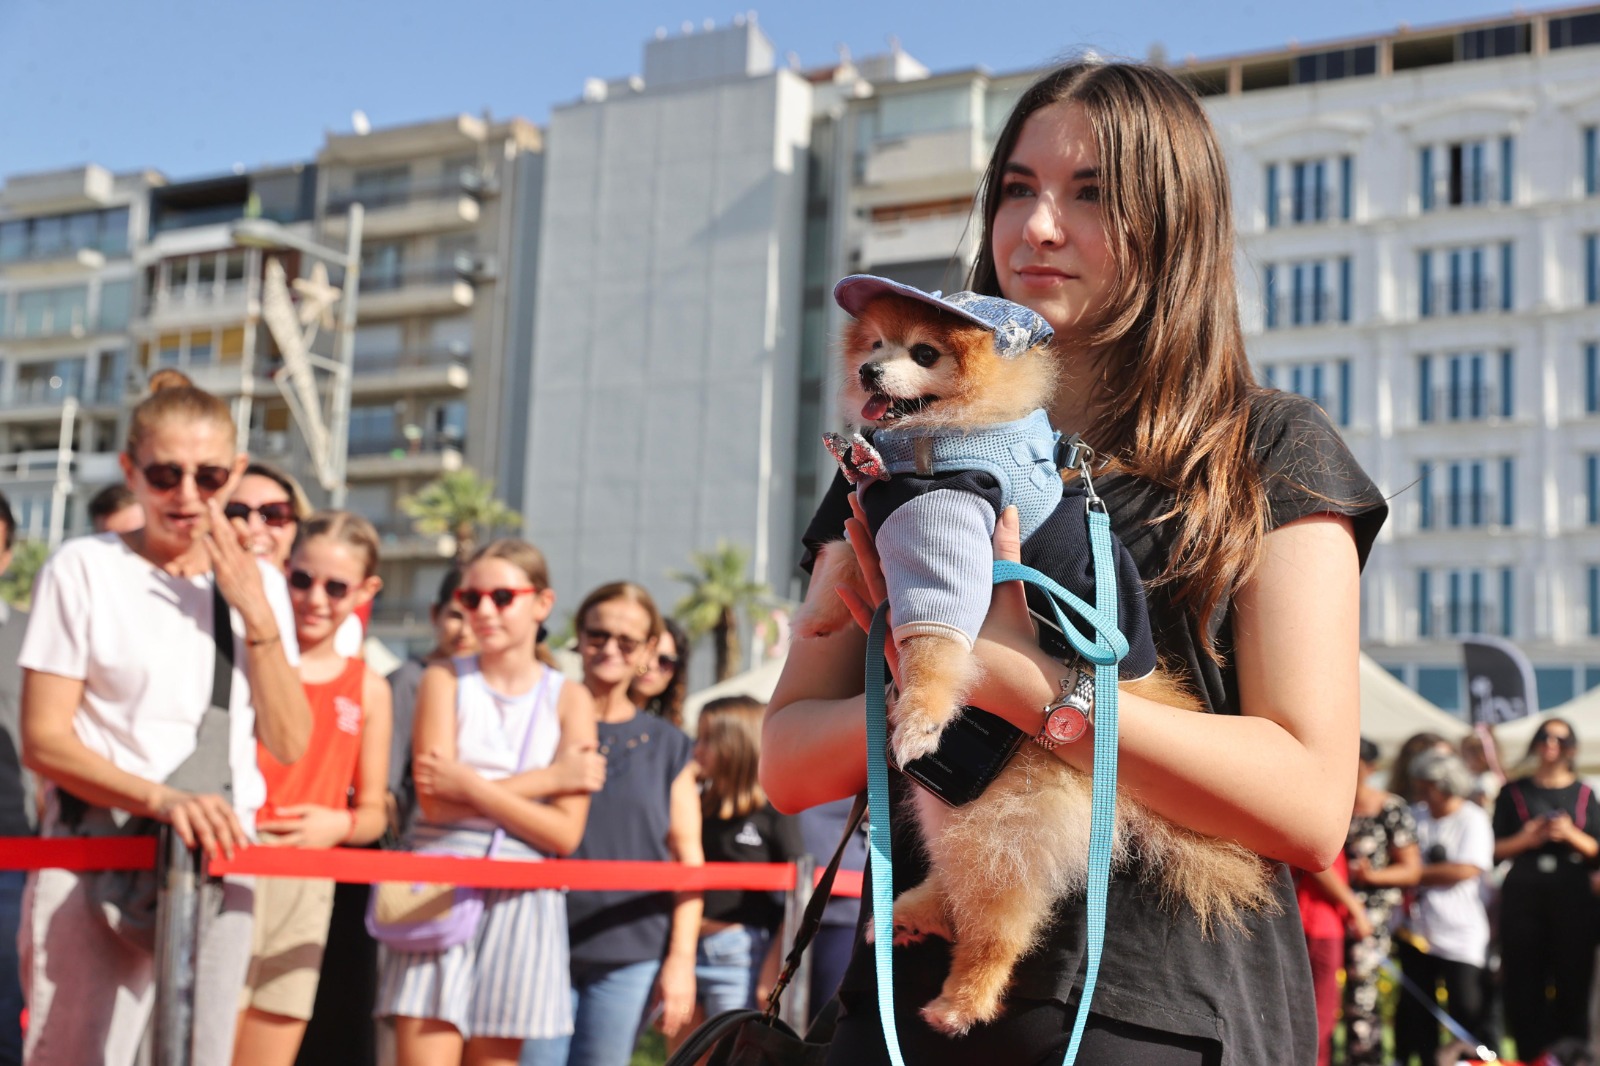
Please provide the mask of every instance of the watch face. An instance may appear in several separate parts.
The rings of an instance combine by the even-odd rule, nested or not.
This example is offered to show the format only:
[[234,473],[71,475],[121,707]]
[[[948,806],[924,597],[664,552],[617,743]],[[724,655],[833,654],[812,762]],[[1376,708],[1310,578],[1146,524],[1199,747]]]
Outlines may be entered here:
[[1076,706],[1069,704],[1058,707],[1050,713],[1045,724],[1045,732],[1050,740],[1058,744],[1069,744],[1077,741],[1086,733],[1089,724],[1088,719],[1083,710]]

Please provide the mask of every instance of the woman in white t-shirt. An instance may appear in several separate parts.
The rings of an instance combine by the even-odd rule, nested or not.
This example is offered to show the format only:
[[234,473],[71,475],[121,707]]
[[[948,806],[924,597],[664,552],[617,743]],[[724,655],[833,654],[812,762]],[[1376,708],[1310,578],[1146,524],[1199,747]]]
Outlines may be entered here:
[[[297,674],[292,615],[282,574],[245,551],[221,509],[248,462],[234,447],[235,429],[228,406],[173,371],[161,371],[151,381],[152,394],[134,410],[120,465],[147,518],[143,529],[127,534],[108,533],[69,541],[46,563],[35,584],[32,618],[19,661],[24,670],[22,725],[24,762],[51,785],[41,825],[45,834],[70,835],[80,826],[136,816],[170,824],[186,844],[217,856],[244,844],[265,790],[256,762],[256,739],[284,763],[300,757],[309,741],[312,720]],[[33,1066],[130,1065],[138,1052],[154,998],[151,951],[109,924],[89,877],[62,870],[42,870],[30,875],[19,939],[30,1020],[25,1058]],[[239,993],[249,956],[252,899],[249,879],[229,879],[202,919],[198,949],[192,1060],[198,1066],[229,1062]],[[216,794],[198,794],[164,783],[181,766],[194,767],[196,753],[210,768],[196,777],[225,781]],[[215,680],[218,594],[229,607],[233,671]],[[208,712],[224,680],[228,691],[225,721]],[[203,734],[200,722],[209,717],[216,731]]]

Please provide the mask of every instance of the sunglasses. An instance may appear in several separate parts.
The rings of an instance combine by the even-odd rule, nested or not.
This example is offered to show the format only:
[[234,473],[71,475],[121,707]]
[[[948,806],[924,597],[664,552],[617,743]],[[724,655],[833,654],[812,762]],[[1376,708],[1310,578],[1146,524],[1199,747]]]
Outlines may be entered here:
[[[150,464],[142,468],[142,476],[156,491],[167,492],[177,489],[191,471],[176,462]],[[232,474],[231,467],[215,465],[202,465],[193,469],[192,474],[197,488],[204,493],[213,493],[226,486]]]
[[625,656],[632,655],[644,642],[639,639],[601,629],[586,627],[582,633],[583,640],[590,648],[598,650],[604,647],[610,642],[615,641],[619,652]]
[[252,513],[259,514],[263,523],[271,527],[280,528],[293,524],[297,521],[292,502],[280,501],[263,504],[258,507],[253,507],[241,502],[229,502],[223,509],[224,515],[231,520],[242,520],[247,521]]
[[[310,592],[318,582],[317,578],[307,571],[297,568],[290,571],[288,575],[288,584],[292,589],[303,592]],[[343,599],[351,593],[351,584],[345,581],[334,579],[326,579],[321,582],[327,597],[335,601]]]
[[679,658],[675,656],[662,653],[658,655],[656,661],[657,668],[663,671],[668,671],[675,670],[679,663]]
[[486,590],[466,588],[457,589],[454,594],[455,600],[468,611],[475,611],[484,599],[488,598],[498,610],[503,611],[510,607],[519,595],[536,593],[538,590],[532,586],[519,588],[497,588]]
[[1564,748],[1573,747],[1575,742],[1571,734],[1552,734],[1540,731],[1533,737],[1533,744],[1539,745],[1554,741]]

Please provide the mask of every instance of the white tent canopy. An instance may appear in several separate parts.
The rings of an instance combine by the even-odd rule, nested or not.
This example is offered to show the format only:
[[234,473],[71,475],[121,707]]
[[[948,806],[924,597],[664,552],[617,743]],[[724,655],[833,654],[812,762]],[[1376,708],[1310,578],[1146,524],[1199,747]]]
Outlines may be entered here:
[[1600,687],[1566,703],[1533,716],[1496,726],[1494,732],[1503,761],[1508,768],[1523,759],[1533,735],[1542,723],[1551,718],[1560,718],[1569,722],[1579,740],[1578,769],[1586,774],[1600,774]]
[[692,735],[696,734],[698,717],[701,709],[706,703],[719,698],[734,696],[747,696],[763,702],[770,700],[785,662],[784,658],[770,659],[749,671],[691,694],[686,698],[683,713],[683,728]]

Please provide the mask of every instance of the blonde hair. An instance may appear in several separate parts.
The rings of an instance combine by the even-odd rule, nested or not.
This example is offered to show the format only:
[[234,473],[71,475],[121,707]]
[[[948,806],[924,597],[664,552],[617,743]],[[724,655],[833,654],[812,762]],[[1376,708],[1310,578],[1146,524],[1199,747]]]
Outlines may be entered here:
[[732,696],[710,701],[701,708],[699,722],[701,742],[712,755],[706,768],[702,796],[702,812],[705,817],[725,819],[745,816],[765,806],[767,799],[758,778],[762,716],[766,705],[748,696]]
[[312,515],[302,523],[294,548],[295,553],[310,541],[319,537],[327,537],[359,553],[363,558],[363,577],[371,578],[377,571],[379,562],[380,540],[375,528],[366,518],[349,511],[322,511]]
[[[507,537],[493,540],[475,552],[462,569],[462,573],[480,560],[498,559],[506,562],[521,570],[534,588],[542,592],[550,587],[547,561],[541,550],[531,543],[520,539]],[[542,626],[535,642],[534,655],[539,662],[552,669],[561,670],[560,664],[544,641],[544,630]]]
[[187,376],[172,368],[162,368],[151,375],[147,384],[149,395],[134,408],[131,414],[124,452],[132,459],[146,438],[160,426],[172,421],[191,422],[210,421],[221,429],[225,427],[230,443],[236,434],[232,413],[226,403],[212,394],[195,386]]

